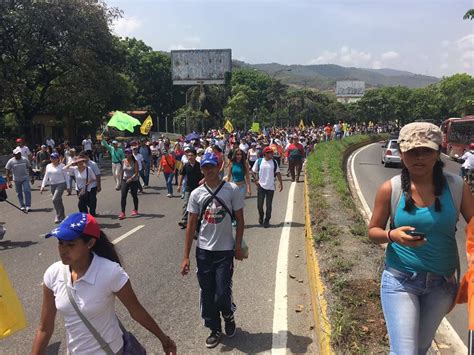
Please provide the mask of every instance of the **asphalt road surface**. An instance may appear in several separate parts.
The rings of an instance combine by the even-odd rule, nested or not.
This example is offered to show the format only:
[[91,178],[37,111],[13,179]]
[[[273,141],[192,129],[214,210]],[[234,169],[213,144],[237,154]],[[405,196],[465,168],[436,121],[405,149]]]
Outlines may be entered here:
[[[365,199],[371,210],[373,209],[376,193],[380,184],[401,172],[401,168],[385,168],[381,162],[381,144],[376,143],[368,146],[362,149],[354,157],[354,166],[355,174],[359,183],[361,191]],[[452,326],[466,345],[468,340],[467,331],[468,327],[467,310],[466,305],[457,305],[455,309],[446,317]],[[465,232],[466,222],[461,214],[457,227],[456,237],[458,244],[459,254],[461,257],[461,276],[466,270],[466,248],[466,239]],[[453,161],[442,155],[442,159],[445,163],[444,170],[456,174],[459,174],[460,165]]]
[[[307,280],[304,247],[304,224],[303,183],[296,184],[292,202],[287,204],[291,182],[285,176],[283,193],[276,192],[273,204],[272,226],[268,230],[258,226],[256,204],[256,189],[253,185],[253,195],[246,200],[245,215],[246,226],[244,236],[250,248],[250,258],[242,262],[236,261],[234,277],[234,300],[237,305],[236,320],[238,330],[234,338],[222,340],[222,344],[211,350],[207,350],[204,344],[209,332],[203,327],[199,312],[199,288],[194,272],[183,278],[178,272],[183,255],[184,233],[177,225],[181,215],[183,202],[179,197],[167,198],[163,176],[151,176],[150,188],[138,197],[140,216],[119,221],[117,217],[120,210],[120,193],[113,188],[113,180],[106,166],[103,178],[103,191],[98,194],[98,222],[112,241],[131,231],[135,231],[116,245],[122,259],[123,265],[141,302],[167,333],[176,341],[179,353],[194,354],[223,352],[238,353],[316,353],[317,346],[313,334],[313,324]],[[7,234],[4,240],[0,242],[0,260],[4,265],[24,306],[28,321],[28,328],[0,341],[0,354],[26,354],[30,352],[35,329],[40,318],[42,278],[47,267],[59,259],[55,239],[44,239],[44,234],[54,228],[52,204],[49,191],[39,194],[37,181],[33,194],[32,212],[26,215],[5,203],[0,203],[0,223],[5,223]],[[160,353],[161,346],[158,340],[130,318],[123,306],[117,301],[117,312],[125,326],[137,336],[150,353]],[[55,331],[48,349],[48,354],[65,354],[65,334],[62,318],[57,315]],[[287,310],[279,319],[274,319],[276,277],[287,278],[287,288],[283,293]],[[280,263],[287,266],[289,275],[277,275],[277,262],[282,230],[290,228],[288,249]],[[77,197],[64,195],[66,213],[77,212]],[[295,209],[291,219],[284,224],[288,206]],[[287,330],[274,335],[275,324],[284,326]],[[8,189],[10,202],[18,203],[14,191]],[[287,337],[287,350],[279,345],[282,335]],[[127,214],[131,212],[132,204],[129,196]],[[191,267],[196,267],[193,257]]]

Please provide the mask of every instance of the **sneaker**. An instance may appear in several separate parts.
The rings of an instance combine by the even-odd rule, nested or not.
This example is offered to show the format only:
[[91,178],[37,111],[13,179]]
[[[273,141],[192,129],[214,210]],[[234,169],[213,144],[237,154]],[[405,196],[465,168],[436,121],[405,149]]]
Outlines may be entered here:
[[118,191],[122,189],[120,187],[116,187],[115,190]]
[[269,221],[265,221],[263,225],[264,228],[269,228],[270,224]]
[[23,206],[21,207],[20,208],[21,211],[25,211],[25,207]]
[[138,214],[139,214],[137,210],[132,210],[131,215],[132,216],[138,216]]
[[183,221],[179,221],[181,222],[178,222],[178,225],[183,229],[185,229],[187,227],[187,223]]
[[122,220],[126,218],[126,216],[124,212],[121,212],[118,217],[120,221],[121,220]]
[[60,220],[59,219],[55,219],[54,222],[54,224],[59,224],[60,222]]
[[225,332],[227,337],[232,337],[235,335],[236,331],[236,326],[233,313],[229,317],[225,317],[224,315],[225,327]]
[[259,225],[263,225],[263,217],[259,217]]
[[171,198],[173,195],[169,193],[168,192],[167,197]]
[[181,194],[181,199],[184,199],[185,195],[183,194]]
[[219,331],[213,330],[210,335],[206,340],[206,347],[209,348],[213,348],[217,346],[220,342],[221,335],[222,335],[221,331]]
[[31,207],[27,206],[25,210],[27,214],[31,209]]

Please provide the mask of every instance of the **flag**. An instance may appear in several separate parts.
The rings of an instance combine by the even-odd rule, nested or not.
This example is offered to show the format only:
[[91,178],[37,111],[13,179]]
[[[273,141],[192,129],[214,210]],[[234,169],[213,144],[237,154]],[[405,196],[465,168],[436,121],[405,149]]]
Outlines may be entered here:
[[315,127],[315,125],[314,121],[310,122],[312,123],[312,127]]
[[127,130],[133,133],[134,131],[134,126],[141,125],[141,122],[137,119],[131,116],[119,111],[115,111],[114,115],[112,117],[107,124],[107,126],[114,127],[121,131],[126,130]]
[[302,131],[303,129],[304,131],[305,127],[303,120],[300,120],[299,127]]
[[269,136],[269,134],[266,128],[264,126],[263,131],[264,132],[262,132],[264,136]]
[[234,128],[230,120],[228,118],[224,126],[224,128],[230,133],[234,131]]
[[153,122],[151,116],[148,116],[143,123],[140,128],[140,130],[141,134],[146,135],[148,135],[150,131],[152,126],[153,126]]
[[259,133],[260,129],[259,124],[258,122],[253,122],[251,127],[250,130],[250,131],[255,133]]

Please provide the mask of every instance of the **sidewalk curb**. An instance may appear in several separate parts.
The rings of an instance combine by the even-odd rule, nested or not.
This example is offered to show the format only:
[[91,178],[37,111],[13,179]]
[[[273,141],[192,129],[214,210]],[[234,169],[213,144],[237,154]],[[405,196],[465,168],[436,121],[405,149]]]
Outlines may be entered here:
[[307,181],[308,177],[305,172],[304,187],[305,221],[305,249],[311,301],[312,305],[314,322],[314,328],[319,344],[319,350],[321,355],[329,355],[334,353],[331,347],[331,329],[327,313],[327,302],[324,295],[324,286],[320,274],[319,263],[315,252],[309,204],[309,194]]
[[[442,354],[448,353],[446,350],[446,343],[448,343],[449,348],[448,350],[450,354],[466,354],[467,348],[452,328],[452,327],[444,317],[437,331],[431,346],[429,353]],[[357,153],[372,143],[368,143],[368,144],[353,151],[348,158],[345,166],[346,170],[346,177],[350,191],[355,203],[356,207],[361,214],[368,225],[372,214],[372,212],[361,194],[360,190],[356,184],[353,174],[352,164]],[[385,250],[386,248],[386,244],[381,244],[380,247]],[[453,331],[457,335],[453,337]]]

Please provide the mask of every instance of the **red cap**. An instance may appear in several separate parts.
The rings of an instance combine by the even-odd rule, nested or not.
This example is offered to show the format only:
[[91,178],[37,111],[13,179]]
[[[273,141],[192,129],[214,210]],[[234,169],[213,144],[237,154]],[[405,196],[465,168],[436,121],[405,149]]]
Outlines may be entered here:
[[273,149],[270,147],[268,146],[264,148],[263,151],[264,154],[269,152],[273,153]]
[[16,143],[22,143],[23,141],[23,139],[21,138],[17,138],[16,141]]

